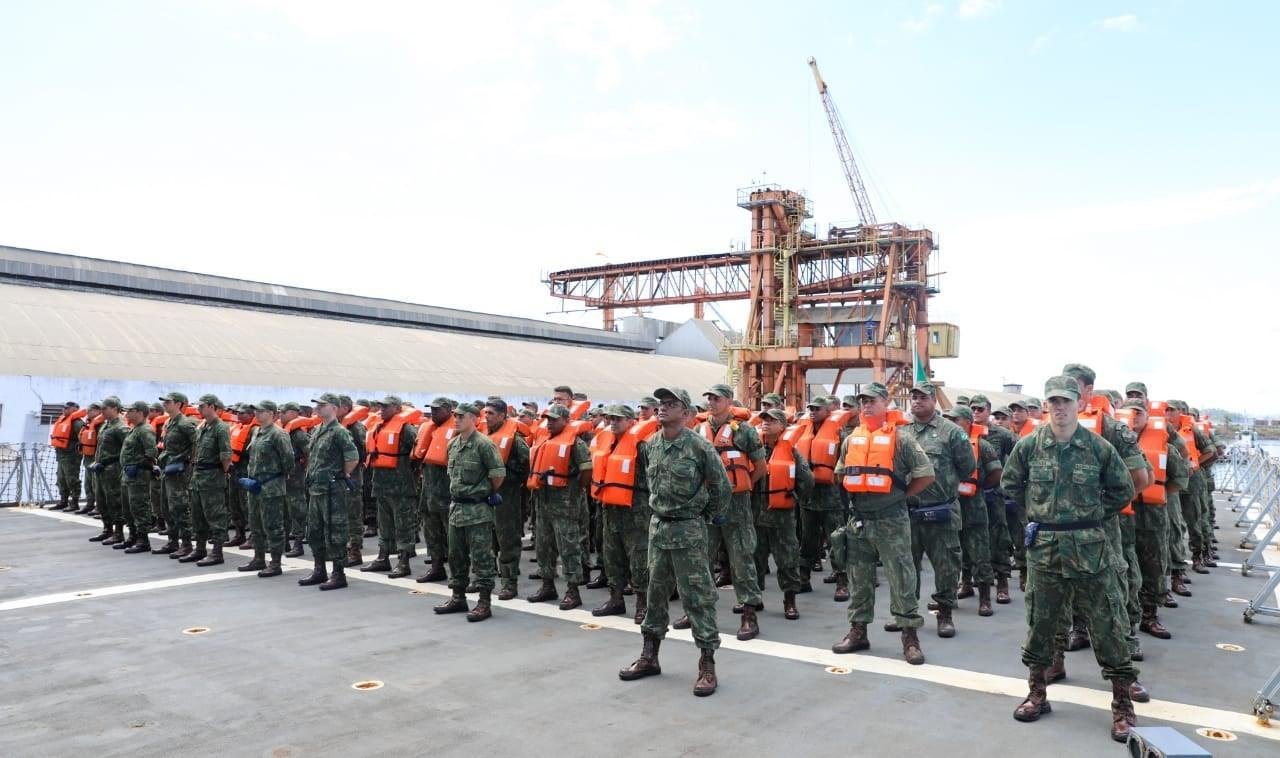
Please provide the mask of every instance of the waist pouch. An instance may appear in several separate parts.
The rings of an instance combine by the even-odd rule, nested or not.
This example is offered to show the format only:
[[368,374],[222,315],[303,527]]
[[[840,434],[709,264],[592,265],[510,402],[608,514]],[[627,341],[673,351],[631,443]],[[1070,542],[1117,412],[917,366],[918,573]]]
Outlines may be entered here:
[[1030,548],[1035,546],[1037,536],[1040,531],[1073,531],[1094,528],[1101,528],[1103,524],[1099,521],[1079,521],[1075,522],[1049,523],[1028,522],[1024,530],[1024,547]]
[[917,523],[946,523],[950,521],[952,512],[951,501],[921,506],[909,509],[910,520]]
[[276,479],[280,478],[281,474],[276,474],[260,479],[248,477],[240,477],[237,481],[241,488],[252,494],[259,494],[264,485]]
[[1006,515],[1011,517],[1018,515],[1019,509],[1019,505],[1016,500],[1006,497],[1004,500]]
[[173,476],[182,473],[185,469],[185,462],[172,462],[166,465],[163,469],[163,476]]

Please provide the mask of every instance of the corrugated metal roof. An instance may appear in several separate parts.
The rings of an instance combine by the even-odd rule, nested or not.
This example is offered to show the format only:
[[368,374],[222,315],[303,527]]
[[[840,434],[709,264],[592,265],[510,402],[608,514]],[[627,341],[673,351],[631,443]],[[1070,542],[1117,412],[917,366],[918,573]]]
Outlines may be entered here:
[[725,378],[722,365],[698,360],[546,342],[490,337],[452,332],[45,287],[0,283],[0,374],[172,382],[301,387],[387,388],[399,391],[467,395],[494,393],[511,397],[546,397],[554,385],[567,384],[597,400],[636,399],[663,385],[684,386],[693,394]]

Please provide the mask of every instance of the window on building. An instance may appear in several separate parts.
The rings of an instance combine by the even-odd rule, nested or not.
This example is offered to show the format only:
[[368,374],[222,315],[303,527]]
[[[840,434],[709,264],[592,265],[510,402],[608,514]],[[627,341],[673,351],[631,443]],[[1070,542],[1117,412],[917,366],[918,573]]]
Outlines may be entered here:
[[930,340],[932,344],[936,345],[940,344],[940,333],[935,331],[936,332],[930,332]]
[[41,406],[39,422],[42,425],[52,425],[63,412],[63,405],[59,404],[45,404]]

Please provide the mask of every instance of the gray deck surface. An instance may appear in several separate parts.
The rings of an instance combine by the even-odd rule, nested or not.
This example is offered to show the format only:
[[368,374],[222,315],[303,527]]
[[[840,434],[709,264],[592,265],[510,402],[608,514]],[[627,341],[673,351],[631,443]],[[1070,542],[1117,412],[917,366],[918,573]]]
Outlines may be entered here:
[[[920,638],[931,667],[889,666],[889,673],[828,674],[823,666],[763,641],[787,642],[830,659],[829,647],[847,628],[842,604],[831,602],[832,584],[800,597],[801,621],[783,621],[776,582],[768,577],[761,640],[738,644],[731,589],[720,590],[719,621],[727,646],[717,654],[720,689],[711,699],[691,696],[697,653],[685,634],[672,633],[662,647],[663,676],[632,683],[619,682],[615,672],[637,656],[641,640],[630,621],[594,630],[580,628],[607,592],[583,590],[584,608],[563,615],[550,604],[495,603],[495,618],[478,625],[430,612],[447,589],[406,580],[367,581],[354,569],[349,589],[325,593],[295,585],[309,559],[288,561],[285,576],[265,581],[251,576],[22,607],[0,606],[0,755],[348,755],[397,754],[614,755],[883,755],[942,750],[945,756],[1038,755],[1125,755],[1124,748],[1110,741],[1108,711],[1053,699],[1054,712],[1031,726],[1011,719],[1020,697],[992,692],[966,678],[969,671],[1025,679],[1018,652],[1025,631],[1021,593],[988,620],[976,616],[976,600],[961,601],[956,639],[939,640],[930,616]],[[1194,575],[1194,597],[1161,612],[1175,639],[1165,642],[1141,635],[1147,660],[1139,665],[1154,699],[1242,714],[1279,658],[1280,621],[1260,617],[1247,626],[1229,597],[1251,598],[1266,578],[1218,568],[1209,576]],[[85,541],[97,531],[90,519],[53,519],[21,508],[0,513],[0,604],[62,593],[234,571],[250,554],[231,549],[225,566],[201,569],[159,556],[131,556]],[[1280,741],[1245,734],[1229,744],[1197,737],[1194,728],[1221,724],[1157,722],[1138,705],[1139,725],[1169,724],[1221,756],[1280,756]],[[887,586],[881,586],[869,653],[835,657],[839,663],[870,656],[901,662],[898,636],[879,629],[887,614]],[[1068,654],[1068,685],[1107,690],[1089,650]],[[1222,561],[1239,562],[1234,517],[1218,500]],[[354,692],[351,684],[366,678],[386,682],[377,692]],[[1217,650],[1219,641],[1243,645],[1241,654]],[[200,637],[180,633],[193,625],[212,629]],[[522,578],[522,595],[537,584]],[[923,587],[933,586],[926,566]]]

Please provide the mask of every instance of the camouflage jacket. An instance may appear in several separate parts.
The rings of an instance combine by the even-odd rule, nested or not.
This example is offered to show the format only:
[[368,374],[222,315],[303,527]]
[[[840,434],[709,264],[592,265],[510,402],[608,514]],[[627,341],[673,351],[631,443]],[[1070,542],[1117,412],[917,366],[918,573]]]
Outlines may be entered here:
[[650,545],[660,549],[678,549],[704,544],[706,537],[705,519],[725,516],[729,507],[731,491],[726,471],[715,448],[700,434],[684,428],[674,440],[667,440],[660,429],[646,440],[648,456],[646,475],[650,488],[650,507],[653,513],[650,525]]

